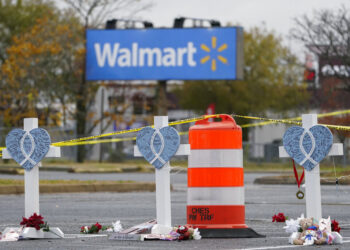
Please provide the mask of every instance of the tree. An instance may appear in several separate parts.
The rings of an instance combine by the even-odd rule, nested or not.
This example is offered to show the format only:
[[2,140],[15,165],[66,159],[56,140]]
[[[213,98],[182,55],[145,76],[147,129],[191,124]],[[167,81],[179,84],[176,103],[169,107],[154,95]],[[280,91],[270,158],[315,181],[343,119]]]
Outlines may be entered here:
[[[291,31],[292,36],[303,44],[317,56],[319,66],[318,79],[319,79],[317,87],[313,91],[313,102],[314,108],[318,108],[322,111],[329,111],[350,108],[349,98],[350,100],[350,12],[344,5],[335,10],[321,10],[315,11],[311,17],[304,15],[295,19],[295,27]],[[338,117],[327,117],[320,120],[321,123],[342,125],[348,125],[350,120],[350,115],[345,115]],[[346,155],[346,148],[345,139],[350,136],[350,133],[346,131],[334,131],[340,140],[344,145],[344,162]]]
[[[318,56],[319,60],[323,60],[325,64],[327,63],[331,68],[326,69],[331,74],[342,81],[345,85],[343,90],[350,91],[350,31],[350,16],[349,9],[343,6],[334,11],[332,10],[323,10],[315,11],[313,17],[309,17],[305,15],[295,19],[295,26],[291,31],[291,36],[304,44]],[[338,66],[344,66],[341,68]]]
[[35,0],[19,0],[15,1],[9,0],[0,0],[0,66],[7,57],[6,49],[11,45],[13,37],[20,34],[24,32],[35,24],[37,19],[45,16],[48,11],[52,11],[53,5],[51,1]]
[[348,100],[350,97],[350,18],[349,9],[343,6],[335,10],[323,10],[315,11],[312,17],[304,15],[295,19],[295,26],[291,31],[292,37],[301,42],[318,57],[319,68],[319,78],[317,90],[314,90],[314,106],[325,111],[350,107]]
[[180,100],[180,103],[184,108],[196,110],[200,113],[204,112],[210,103],[215,103],[216,113],[229,113],[258,115],[270,110],[279,112],[292,109],[302,104],[303,100],[307,97],[305,87],[301,84],[300,79],[302,75],[301,67],[298,65],[296,57],[291,54],[290,51],[281,44],[281,40],[272,33],[263,28],[254,28],[244,34],[244,58],[245,62],[244,77],[244,81],[186,81],[181,89],[175,91]]
[[[140,4],[140,0],[83,0],[79,1],[69,0],[64,0],[81,18],[84,28],[83,38],[86,38],[86,30],[91,27],[100,27],[104,21],[112,15],[112,14],[116,16],[118,11],[122,11],[126,14],[129,9],[129,15],[133,15],[136,13],[149,7],[151,5]],[[87,99],[88,84],[86,80],[85,67],[86,55],[84,51],[83,58],[83,63],[81,66],[81,76],[77,86],[76,102],[76,130],[78,136],[84,136],[87,131],[88,110],[87,103],[90,99]],[[85,147],[81,145],[78,149],[77,162],[83,162],[85,157]],[[86,48],[86,44],[84,40],[84,48]]]
[[53,121],[54,125],[58,125],[59,120],[60,108],[53,108],[55,104],[60,103],[63,111],[63,122],[67,121],[67,104],[72,103],[75,95],[75,86],[79,73],[82,55],[81,49],[82,39],[78,32],[83,32],[78,21],[75,17],[68,13],[61,15],[53,10],[46,13],[46,17],[37,20],[36,24],[31,28],[25,32],[14,37],[11,46],[7,48],[7,53],[8,57],[4,62],[1,68],[2,77],[1,86],[2,91],[0,97],[0,103],[3,108],[3,115],[5,124],[9,126],[18,125],[25,116],[31,115],[42,116],[41,122],[45,125],[51,125],[49,120]]

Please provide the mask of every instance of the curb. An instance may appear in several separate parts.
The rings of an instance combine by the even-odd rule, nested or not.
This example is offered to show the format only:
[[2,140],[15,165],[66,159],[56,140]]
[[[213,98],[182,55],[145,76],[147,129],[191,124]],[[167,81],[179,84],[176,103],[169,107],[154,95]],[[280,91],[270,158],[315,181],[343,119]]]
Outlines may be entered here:
[[110,169],[91,169],[77,168],[73,168],[67,171],[70,173],[121,173],[124,171],[120,168]]
[[[0,169],[0,174],[24,174],[24,170],[25,171],[22,167],[18,166],[14,166],[6,167],[1,166]],[[63,167],[55,166],[49,167],[45,166],[41,166],[43,167],[40,167],[40,171],[57,171],[68,172],[73,169],[72,167],[68,167],[62,166]]]
[[[257,178],[254,180],[254,184],[271,185],[290,185],[294,184],[296,185],[297,183],[294,176],[284,175],[280,175],[282,176],[268,176]],[[334,177],[327,178],[328,177],[321,177],[320,181],[322,185],[336,185]],[[348,179],[339,179],[339,184],[342,185],[350,185],[350,180]],[[305,183],[303,179],[303,184]],[[322,179],[322,178],[326,178],[326,179]]]
[[[155,192],[155,183],[147,182],[139,182],[137,183],[126,183],[104,184],[64,184],[66,185],[58,184],[51,184],[53,185],[44,184],[39,186],[40,193],[68,193],[91,192],[137,192],[135,191],[144,192]],[[24,194],[24,185],[9,185],[7,186],[0,186],[0,194]]]
[[[91,169],[87,168],[67,167],[53,166],[47,167],[49,166],[42,166],[44,167],[40,167],[40,171],[59,171],[73,173],[98,173],[96,174],[102,173],[100,174],[107,173],[154,173],[155,169],[152,167],[139,166],[131,167],[117,167],[110,169],[112,168],[95,168]],[[24,169],[20,167],[10,167],[8,168],[0,167],[0,174],[4,174],[23,175],[24,173]],[[170,169],[171,173],[176,173],[180,170],[176,169]],[[187,172],[187,168],[181,168],[181,172]]]
[[20,175],[24,175],[24,169],[14,168],[10,168],[6,169],[0,169],[0,174],[5,174]]
[[150,168],[140,167],[142,166],[137,166],[135,167],[118,167],[111,169],[106,169],[102,168],[98,169],[77,168],[72,168],[67,171],[70,173],[131,173],[140,172],[144,173],[151,172],[154,170]]

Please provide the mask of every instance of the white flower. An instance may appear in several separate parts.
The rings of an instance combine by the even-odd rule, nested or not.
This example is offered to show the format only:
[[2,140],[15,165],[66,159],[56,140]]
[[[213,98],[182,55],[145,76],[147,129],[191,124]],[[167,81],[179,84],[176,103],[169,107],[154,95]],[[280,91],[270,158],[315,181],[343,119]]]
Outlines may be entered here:
[[289,240],[289,244],[294,244],[294,240],[299,238],[300,234],[299,232],[294,232],[290,235]]
[[331,220],[329,216],[328,219],[325,219],[321,218],[319,224],[319,230],[323,231],[321,232],[325,231],[329,233],[331,233]]
[[298,232],[298,231],[300,227],[299,223],[299,219],[296,220],[292,219],[288,219],[290,220],[286,220],[286,226],[282,227],[286,230],[287,233],[291,233]]
[[192,235],[194,240],[200,240],[201,238],[200,231],[199,233],[198,228],[194,229],[193,235]]
[[112,228],[110,227],[108,228],[107,228],[106,232],[114,232]]
[[120,220],[119,220],[114,223],[112,223],[113,227],[113,231],[115,232],[119,232],[123,230],[123,228],[121,224]]

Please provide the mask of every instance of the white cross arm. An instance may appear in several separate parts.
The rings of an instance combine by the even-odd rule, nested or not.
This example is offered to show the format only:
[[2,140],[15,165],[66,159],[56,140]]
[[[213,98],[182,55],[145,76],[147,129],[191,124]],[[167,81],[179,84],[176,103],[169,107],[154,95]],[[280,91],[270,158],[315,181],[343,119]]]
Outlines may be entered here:
[[[343,144],[341,143],[334,143],[331,148],[330,153],[329,151],[328,156],[336,156],[343,155]],[[283,158],[287,158],[290,157],[286,151],[284,147],[285,146],[280,146],[279,149],[279,157]]]
[[[50,146],[50,148],[48,152],[45,157],[45,158],[48,157],[61,157],[61,154],[60,147]],[[7,149],[3,149],[3,150],[2,154],[3,152],[2,158],[5,159],[12,159],[12,158]]]
[[[190,155],[190,144],[180,144],[178,149],[175,155]],[[137,145],[134,145],[134,156],[139,157],[143,156],[139,150]]]

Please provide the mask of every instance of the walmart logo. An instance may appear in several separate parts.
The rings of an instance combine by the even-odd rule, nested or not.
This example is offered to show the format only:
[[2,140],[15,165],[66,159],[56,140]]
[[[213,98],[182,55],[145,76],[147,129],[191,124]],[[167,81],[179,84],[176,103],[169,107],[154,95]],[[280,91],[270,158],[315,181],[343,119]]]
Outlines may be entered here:
[[[211,42],[211,49],[206,45],[205,44],[201,44],[201,49],[209,53],[213,50],[215,50],[220,53],[221,52],[227,49],[227,47],[228,47],[226,43],[222,44],[221,46],[217,48],[217,39],[216,37],[212,37]],[[200,63],[203,64],[210,60],[211,58],[211,69],[212,71],[216,71],[217,66],[216,59],[210,57],[212,56],[208,55],[202,58],[201,57]],[[228,64],[228,60],[224,57],[221,55],[217,55],[217,57],[216,58],[224,64]]]
[[[175,48],[169,47],[162,48],[156,47],[151,48],[147,47],[142,47],[137,43],[135,42],[131,44],[131,48],[125,47],[121,47],[120,43],[105,43],[101,46],[100,42],[94,44],[95,53],[97,61],[97,65],[102,68],[106,65],[110,67],[147,67],[175,67],[187,65],[192,68],[198,65],[195,59],[194,59],[197,52],[194,42],[188,42],[186,47],[179,47]],[[211,70],[216,72],[217,66],[217,60],[224,64],[228,64],[228,60],[219,53],[227,49],[227,44],[225,43],[217,47],[217,39],[215,36],[211,38],[211,47],[201,43],[200,48],[209,54],[199,60],[202,65],[211,60]],[[220,54],[215,57],[211,55],[213,51]]]
[[173,29],[147,29],[143,30],[139,29],[121,30],[88,30],[86,38],[86,76],[88,80],[188,80],[235,79],[242,78],[243,56],[243,30],[239,27],[226,27],[224,28],[203,28]]

